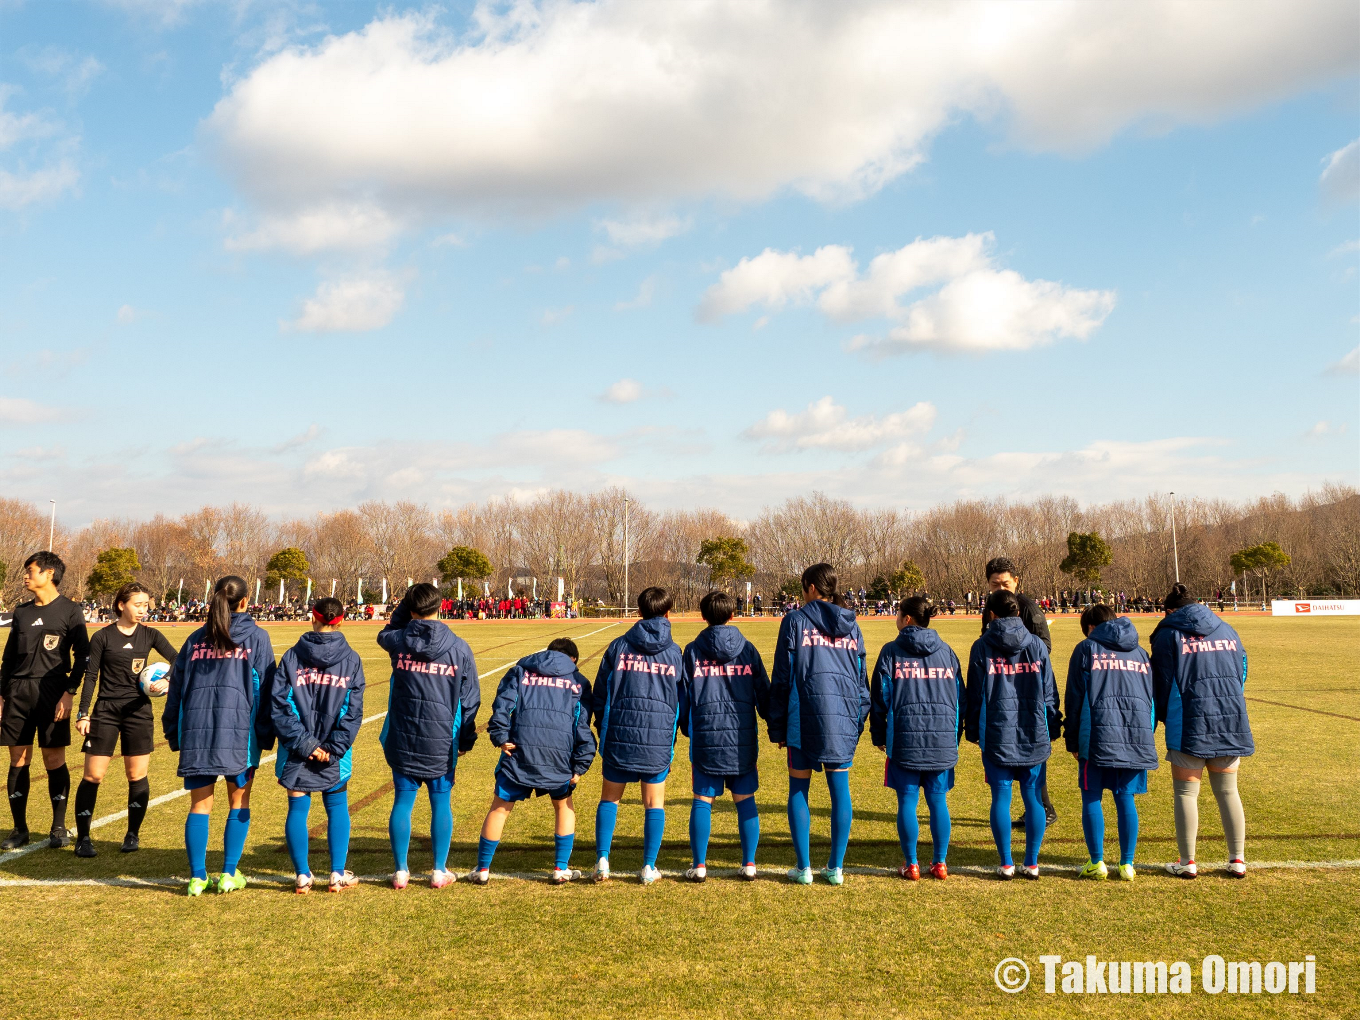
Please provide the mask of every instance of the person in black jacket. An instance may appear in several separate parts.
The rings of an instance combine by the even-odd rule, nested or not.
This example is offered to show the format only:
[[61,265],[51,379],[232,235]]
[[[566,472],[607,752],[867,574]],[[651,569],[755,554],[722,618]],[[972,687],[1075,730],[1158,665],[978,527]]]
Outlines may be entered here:
[[[1020,606],[1020,617],[1029,632],[1040,638],[1051,654],[1052,641],[1044,611],[1036,602],[1018,591],[1020,581],[1017,569],[1009,558],[1002,556],[990,559],[985,568],[989,590],[993,592],[1004,590],[1015,594]],[[1056,820],[1057,814],[1048,792],[1045,761],[1039,777],[1038,790],[1046,815],[1046,826],[1051,826]],[[1014,829],[1023,829],[1025,825],[1024,813],[1011,824]],[[992,620],[990,614],[984,610],[982,614],[982,632]]]

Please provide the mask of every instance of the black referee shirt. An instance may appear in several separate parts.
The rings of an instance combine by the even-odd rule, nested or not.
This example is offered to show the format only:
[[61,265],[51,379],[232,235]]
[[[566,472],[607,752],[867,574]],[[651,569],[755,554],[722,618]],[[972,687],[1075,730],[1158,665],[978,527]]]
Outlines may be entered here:
[[141,672],[149,663],[150,651],[155,650],[171,665],[178,653],[160,630],[139,624],[131,635],[123,634],[115,623],[97,631],[90,642],[88,663],[80,703],[80,714],[88,713],[98,679],[100,700],[123,703],[141,695],[138,679]]
[[35,680],[60,682],[72,695],[78,690],[86,669],[90,645],[83,613],[79,605],[62,595],[40,607],[33,600],[15,609],[0,665],[0,697],[7,696],[12,683],[17,680]]

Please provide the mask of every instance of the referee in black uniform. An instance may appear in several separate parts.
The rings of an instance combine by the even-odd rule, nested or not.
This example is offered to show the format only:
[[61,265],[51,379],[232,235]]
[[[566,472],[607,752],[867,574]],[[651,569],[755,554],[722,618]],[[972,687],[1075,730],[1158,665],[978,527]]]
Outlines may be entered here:
[[0,851],[17,849],[29,843],[27,807],[32,746],[36,737],[46,767],[53,819],[48,846],[61,848],[71,841],[64,824],[71,780],[66,764],[66,749],[70,743],[71,707],[87,666],[89,642],[82,608],[57,591],[66,567],[61,559],[50,551],[36,553],[25,560],[23,584],[35,599],[16,607],[0,664],[0,744],[8,747],[11,756],[6,789],[15,827],[7,839],[0,841]]

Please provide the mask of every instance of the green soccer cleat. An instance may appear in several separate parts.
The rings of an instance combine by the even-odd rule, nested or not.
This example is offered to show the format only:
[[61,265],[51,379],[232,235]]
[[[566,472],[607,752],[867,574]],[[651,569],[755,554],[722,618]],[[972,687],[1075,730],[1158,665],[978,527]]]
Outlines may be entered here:
[[201,878],[191,877],[186,888],[186,895],[190,897],[196,897],[201,895],[209,888],[210,882],[208,878]]
[[842,868],[834,868],[826,867],[821,870],[822,877],[830,884],[834,886],[842,886],[844,881],[843,872]]
[[1093,862],[1089,860],[1081,869],[1078,877],[1087,879],[1104,880],[1108,877],[1108,869],[1106,865],[1103,861]]
[[222,873],[216,881],[215,890],[219,895],[244,889],[248,883],[246,877],[239,869],[233,874]]
[[1130,863],[1126,864],[1121,864],[1118,869],[1118,877],[1124,881],[1134,881],[1136,876],[1134,865]]
[[810,885],[813,883],[813,873],[811,867],[801,869],[796,867],[788,870],[787,875],[788,879],[795,884]]

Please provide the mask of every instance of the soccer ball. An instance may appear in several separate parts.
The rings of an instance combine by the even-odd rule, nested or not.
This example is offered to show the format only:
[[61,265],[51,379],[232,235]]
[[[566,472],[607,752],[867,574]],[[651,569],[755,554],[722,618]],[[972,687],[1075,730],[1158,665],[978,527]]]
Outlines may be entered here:
[[170,666],[165,663],[156,663],[146,667],[139,676],[139,687],[144,694],[153,697],[162,697],[168,692],[168,684],[165,679],[170,671]]

